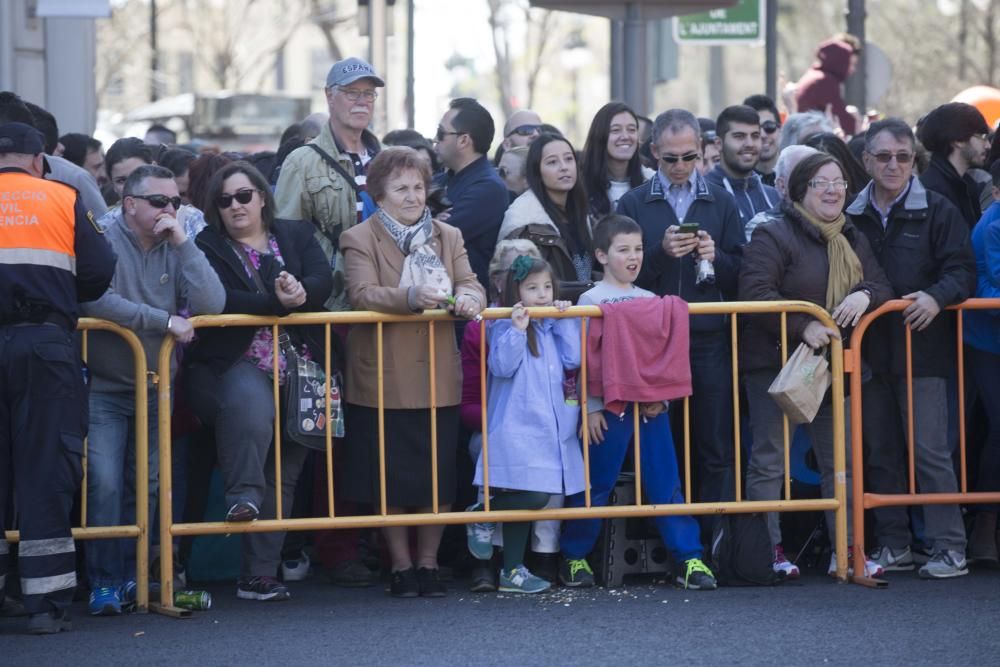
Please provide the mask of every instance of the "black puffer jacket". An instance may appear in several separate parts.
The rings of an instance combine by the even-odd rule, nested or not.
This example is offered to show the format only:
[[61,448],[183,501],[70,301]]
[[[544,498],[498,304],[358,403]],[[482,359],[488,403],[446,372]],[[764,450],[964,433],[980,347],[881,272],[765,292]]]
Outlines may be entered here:
[[[883,229],[880,215],[871,205],[873,183],[868,183],[845,213],[867,237],[892,286],[894,299],[921,290],[933,297],[942,308],[959,303],[973,295],[976,286],[975,263],[968,230],[958,210],[941,195],[926,190],[919,179],[913,177],[906,196],[891,208],[887,226]],[[955,322],[951,313],[941,312],[925,331],[912,333],[914,376],[947,377],[955,364]],[[905,330],[900,312],[880,317],[865,336],[864,357],[876,373],[904,374],[906,369]]]
[[[742,301],[804,300],[825,307],[829,270],[828,247],[819,230],[807,221],[787,201],[782,204],[782,218],[761,224],[754,231],[751,242],[744,248],[739,284],[739,296]],[[746,323],[740,342],[740,368],[744,371],[780,368],[780,315],[756,315],[743,318]],[[892,297],[892,289],[865,236],[848,220],[842,231],[861,262],[864,280],[852,287],[852,291],[868,290],[871,294],[870,312]],[[787,336],[789,356],[802,340],[802,335],[806,327],[814,318],[808,314],[790,313],[787,317]],[[840,332],[846,342],[850,333],[847,328]]]

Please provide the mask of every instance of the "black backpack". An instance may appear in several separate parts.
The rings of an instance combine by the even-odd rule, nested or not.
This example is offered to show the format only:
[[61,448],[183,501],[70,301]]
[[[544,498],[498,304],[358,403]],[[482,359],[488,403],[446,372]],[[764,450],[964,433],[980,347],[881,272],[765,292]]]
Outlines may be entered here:
[[719,517],[713,536],[712,545],[712,557],[718,582],[722,586],[770,586],[781,582],[784,578],[772,569],[774,555],[765,515],[761,513],[725,515]]

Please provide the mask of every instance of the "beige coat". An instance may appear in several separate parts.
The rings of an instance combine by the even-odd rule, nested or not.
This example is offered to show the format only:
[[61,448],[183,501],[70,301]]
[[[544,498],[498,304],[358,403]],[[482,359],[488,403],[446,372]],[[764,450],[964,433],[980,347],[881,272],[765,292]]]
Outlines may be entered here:
[[[354,310],[367,310],[397,314],[411,314],[407,297],[408,289],[398,287],[404,256],[393,239],[375,217],[341,234],[340,241],[344,262],[348,297]],[[430,407],[429,350],[428,322],[383,324],[383,353],[384,407],[392,409],[417,409]],[[371,408],[378,405],[376,325],[351,325],[347,346],[346,401]],[[453,281],[455,296],[471,295],[485,305],[487,297],[470,266],[460,230],[434,220],[433,246]],[[461,367],[453,323],[436,323],[435,328],[436,385],[438,407],[459,405],[461,397]]]

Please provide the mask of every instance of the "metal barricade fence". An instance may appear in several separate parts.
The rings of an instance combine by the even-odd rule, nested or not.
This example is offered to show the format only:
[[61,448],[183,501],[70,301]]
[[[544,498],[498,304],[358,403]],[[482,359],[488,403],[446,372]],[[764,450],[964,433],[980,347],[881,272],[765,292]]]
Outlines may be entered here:
[[[88,441],[84,443],[83,472],[80,497],[81,525],[72,529],[74,540],[87,540],[132,538],[136,540],[136,606],[139,611],[147,611],[149,595],[149,577],[148,434],[148,412],[147,367],[144,349],[137,336],[131,331],[108,321],[90,318],[79,318],[77,329],[82,332],[83,359],[87,359],[88,331],[105,331],[113,333],[122,338],[132,351],[135,374],[135,404],[136,520],[134,524],[111,526],[87,526],[88,498]],[[10,542],[19,541],[19,531],[6,531],[6,539]]]
[[[965,361],[963,314],[965,310],[989,310],[1000,309],[1000,299],[973,298],[945,310],[955,311],[956,341],[957,414],[959,429],[959,493],[918,493],[916,481],[915,437],[913,413],[913,379],[912,330],[908,325],[899,324],[905,328],[907,407],[905,434],[908,465],[908,492],[895,494],[865,493],[864,488],[864,475],[862,345],[866,333],[874,321],[889,313],[902,311],[913,302],[899,299],[887,302],[873,312],[866,314],[855,328],[851,336],[850,349],[846,351],[847,371],[850,375],[851,416],[853,545],[855,562],[862,562],[865,554],[864,527],[864,510],[885,507],[920,505],[1000,503],[1000,492],[969,492],[967,478],[965,404]],[[857,583],[878,588],[887,587],[887,582],[854,573],[853,580]]]
[[[787,417],[785,421],[784,453],[785,465],[784,499],[769,501],[744,501],[741,482],[740,397],[738,350],[739,315],[768,314],[781,316],[782,361],[787,360],[787,313],[806,313],[835,329],[835,323],[824,309],[806,301],[689,303],[690,315],[729,315],[731,341],[735,484],[735,502],[691,503],[690,397],[683,400],[685,503],[650,505],[642,501],[639,428],[635,428],[634,443],[636,498],[634,505],[591,507],[586,390],[580,392],[586,506],[579,508],[498,511],[489,508],[489,441],[487,428],[486,355],[480,355],[482,426],[484,512],[440,512],[438,504],[435,357],[435,326],[444,324],[444,335],[453,336],[452,323],[456,319],[444,311],[429,311],[416,315],[397,315],[372,312],[304,313],[282,317],[235,315],[198,316],[189,320],[195,328],[240,326],[271,327],[274,340],[278,340],[278,326],[323,325],[325,330],[327,396],[329,396],[331,324],[375,325],[378,384],[379,481],[378,514],[359,516],[337,516],[334,509],[333,440],[330,402],[326,401],[326,461],[328,514],[324,517],[256,520],[248,523],[207,522],[178,524],[173,518],[171,496],[172,484],[170,410],[170,373],[159,374],[160,544],[169,546],[175,536],[350,528],[560,519],[639,517],[797,511],[835,511],[836,573],[841,582],[847,579],[847,509],[843,351],[840,340],[831,341],[831,357],[835,491],[835,498],[792,500],[789,472],[790,441]],[[384,426],[383,345],[384,324],[426,322],[428,326],[431,417],[432,507],[431,513],[393,514],[387,513]],[[153,611],[184,618],[191,613],[173,606],[173,550],[164,546],[160,554],[160,603],[151,605]],[[276,516],[282,516],[281,482],[282,412],[277,370],[278,360],[274,354],[273,392],[275,403],[274,429]],[[555,308],[528,308],[532,318],[601,317],[598,306],[574,306],[561,313]],[[587,387],[587,326],[584,318],[581,327],[581,387]],[[159,367],[167,370],[174,350],[174,338],[166,337],[160,350]],[[510,308],[489,308],[482,312],[483,321],[510,318]],[[480,328],[480,348],[486,350],[486,325]],[[638,423],[638,410],[633,410],[634,418]]]

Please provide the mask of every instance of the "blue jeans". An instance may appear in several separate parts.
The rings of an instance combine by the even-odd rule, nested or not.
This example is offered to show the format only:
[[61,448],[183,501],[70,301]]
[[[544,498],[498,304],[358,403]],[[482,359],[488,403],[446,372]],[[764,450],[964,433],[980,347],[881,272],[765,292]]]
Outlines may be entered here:
[[[90,414],[87,456],[87,526],[131,525],[135,523],[136,510],[135,421],[135,397],[133,392],[108,392],[92,391],[90,397]],[[105,539],[89,541],[86,546],[86,564],[91,587],[116,587],[135,577],[135,540],[131,539]],[[149,479],[149,510],[151,518],[155,513],[158,485],[158,409],[156,392],[151,390],[148,401]]]
[[[651,504],[675,504],[684,502],[668,412],[664,413],[639,425],[642,482],[647,502]],[[633,406],[631,404],[622,418],[608,411],[603,412],[608,425],[603,443],[589,446],[590,466],[591,504],[595,507],[606,506],[622,467],[634,430]],[[687,515],[657,516],[655,522],[665,545],[676,563],[702,556],[699,523],[691,516]],[[601,519],[582,519],[563,522],[562,552],[568,560],[585,558],[593,548],[601,527]],[[585,507],[585,496],[582,492],[566,497],[566,507]]]

